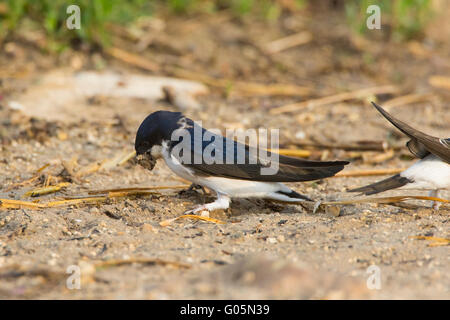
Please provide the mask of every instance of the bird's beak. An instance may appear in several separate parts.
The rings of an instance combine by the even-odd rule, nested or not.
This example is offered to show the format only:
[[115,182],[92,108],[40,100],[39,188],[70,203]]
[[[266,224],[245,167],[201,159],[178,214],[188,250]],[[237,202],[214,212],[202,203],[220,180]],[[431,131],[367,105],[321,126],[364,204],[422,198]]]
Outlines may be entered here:
[[149,150],[147,151],[139,154],[139,152],[136,156],[137,163],[143,167],[149,170],[152,170],[154,167],[156,163],[156,159],[154,159],[151,155],[151,151]]

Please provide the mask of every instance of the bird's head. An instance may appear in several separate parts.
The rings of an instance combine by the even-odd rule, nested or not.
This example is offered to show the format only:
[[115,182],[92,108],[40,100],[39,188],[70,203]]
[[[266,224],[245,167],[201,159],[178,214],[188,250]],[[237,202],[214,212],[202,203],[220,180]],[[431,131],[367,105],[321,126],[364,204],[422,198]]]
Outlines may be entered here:
[[174,130],[177,129],[179,120],[182,116],[180,112],[158,111],[147,116],[141,124],[137,132],[135,140],[135,147],[138,163],[152,171],[157,159],[161,156],[162,141],[166,140],[170,140],[171,135]]

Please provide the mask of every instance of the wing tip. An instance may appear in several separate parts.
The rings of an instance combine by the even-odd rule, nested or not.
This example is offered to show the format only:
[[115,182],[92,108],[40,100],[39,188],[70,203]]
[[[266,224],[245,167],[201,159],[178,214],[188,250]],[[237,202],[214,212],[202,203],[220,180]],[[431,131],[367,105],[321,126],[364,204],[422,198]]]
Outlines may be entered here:
[[308,197],[304,195],[300,194],[293,190],[291,190],[291,192],[287,193],[289,192],[278,191],[276,192],[285,195],[289,197],[291,197],[295,199],[300,199],[305,201],[309,201],[312,202],[313,200]]
[[353,189],[347,190],[347,192],[359,192],[365,195],[371,195],[398,188],[413,182],[407,178],[398,174],[393,176],[366,186],[361,187]]
[[371,104],[386,118],[391,122],[392,122],[390,114],[383,108],[379,105],[373,101],[371,101]]
[[382,109],[382,107],[377,104],[373,101],[370,101],[373,106],[378,109]]
[[377,193],[372,187],[368,186],[363,186],[365,187],[361,187],[353,189],[347,190],[347,192],[350,192],[354,193],[358,192],[362,195],[371,195]]

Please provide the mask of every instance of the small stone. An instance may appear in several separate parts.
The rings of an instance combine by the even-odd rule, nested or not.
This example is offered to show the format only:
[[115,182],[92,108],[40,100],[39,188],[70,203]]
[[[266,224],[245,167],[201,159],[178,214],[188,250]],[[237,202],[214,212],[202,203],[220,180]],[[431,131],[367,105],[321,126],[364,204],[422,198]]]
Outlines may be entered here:
[[145,223],[141,226],[141,231],[147,232],[151,232],[158,233],[158,230],[156,228],[149,224]]
[[305,139],[306,137],[306,135],[304,131],[299,131],[295,133],[295,138],[301,140]]
[[269,243],[272,244],[276,244],[278,242],[276,238],[270,237],[269,237],[265,240]]
[[340,216],[341,212],[341,208],[338,206],[330,205],[325,207],[327,208],[325,209],[326,213],[331,215],[335,217],[336,217]]

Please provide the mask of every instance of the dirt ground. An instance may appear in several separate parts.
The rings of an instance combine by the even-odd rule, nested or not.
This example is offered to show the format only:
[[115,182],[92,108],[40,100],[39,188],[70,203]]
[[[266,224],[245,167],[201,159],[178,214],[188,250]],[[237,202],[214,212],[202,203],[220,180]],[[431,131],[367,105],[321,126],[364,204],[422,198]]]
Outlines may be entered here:
[[[46,53],[31,36],[6,41],[0,54],[1,77],[0,116],[0,198],[44,202],[89,196],[91,190],[156,186],[178,186],[183,183],[160,161],[151,172],[129,161],[117,166],[118,160],[133,150],[136,130],[146,115],[157,110],[178,110],[180,106],[166,101],[129,97],[91,96],[82,105],[70,104],[68,110],[51,103],[36,115],[31,104],[25,108],[11,104],[38,86],[44,74],[58,70],[69,76],[82,70],[109,71],[130,74],[174,76],[173,66],[192,71],[201,83],[201,75],[247,82],[292,84],[309,88],[311,93],[297,96],[254,94],[208,83],[209,92],[195,97],[200,109],[187,107],[183,112],[208,128],[279,128],[281,148],[305,148],[311,151],[311,159],[338,159],[351,161],[344,171],[405,168],[414,162],[404,145],[407,140],[369,105],[367,96],[316,107],[310,106],[291,113],[271,114],[270,109],[287,104],[375,86],[394,85],[399,92],[373,96],[380,104],[396,97],[409,94],[424,94],[424,100],[388,108],[397,117],[432,135],[448,138],[450,130],[450,90],[429,81],[430,77],[450,74],[450,27],[445,19],[433,21],[422,40],[399,43],[385,41],[382,33],[358,36],[350,31],[340,10],[323,10],[316,8],[297,14],[286,14],[276,25],[251,19],[238,19],[229,14],[188,18],[162,16],[147,28],[161,28],[150,36],[125,47],[127,39],[117,36],[115,44],[155,63],[160,70],[151,72],[111,57],[107,53],[69,50],[59,56]],[[224,224],[182,218],[164,227],[159,224],[213,197],[199,192],[185,193],[175,188],[155,191],[147,195],[112,197],[101,202],[66,205],[50,208],[0,208],[0,297],[4,299],[28,298],[47,299],[316,299],[351,298],[390,299],[450,299],[450,259],[448,242],[433,238],[449,239],[450,207],[446,203],[438,210],[430,209],[430,202],[414,200],[399,204],[355,204],[313,213],[310,207],[274,204],[259,200],[235,200],[227,212],[212,213],[211,217],[221,220]],[[288,184],[295,190],[315,200],[335,200],[355,198],[345,190],[377,181],[387,176],[336,177],[320,181]],[[264,43],[301,31],[311,32],[312,41],[275,54],[264,53]],[[318,145],[353,145],[359,141],[386,142],[394,151],[327,148]],[[47,183],[51,184],[68,183],[60,192],[31,198],[27,192]],[[69,289],[67,268],[72,265],[80,266],[81,289]],[[373,290],[367,286],[370,265],[380,272],[381,288]],[[427,195],[426,191],[389,191],[382,195]],[[450,192],[444,191],[439,196],[449,200]],[[426,236],[429,240],[418,240],[415,236]]]

